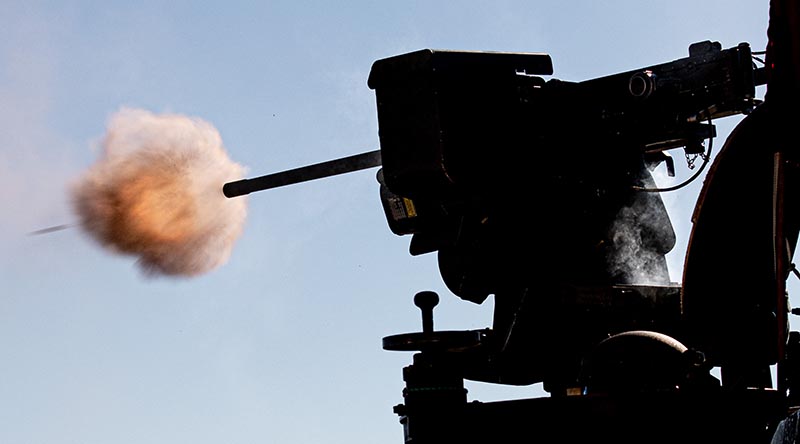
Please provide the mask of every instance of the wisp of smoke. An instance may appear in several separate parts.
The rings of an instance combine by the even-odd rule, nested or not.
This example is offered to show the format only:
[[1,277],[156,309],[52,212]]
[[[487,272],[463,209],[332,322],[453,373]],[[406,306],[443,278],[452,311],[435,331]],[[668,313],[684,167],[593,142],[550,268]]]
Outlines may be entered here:
[[217,130],[206,121],[177,114],[156,114],[143,110],[126,108],[115,113],[109,121],[98,160],[71,187],[72,202],[81,227],[94,239],[112,251],[137,257],[137,263],[146,275],[197,276],[226,263],[243,228],[246,214],[246,200],[242,198],[228,199],[221,193],[224,183],[241,178],[244,172],[242,167],[229,159]]
[[665,257],[653,245],[655,236],[659,237],[672,232],[670,221],[652,205],[652,201],[643,194],[628,207],[623,207],[619,212],[611,228],[612,236],[612,246],[608,259],[609,271],[624,283],[646,285],[661,285],[669,283],[669,275]]

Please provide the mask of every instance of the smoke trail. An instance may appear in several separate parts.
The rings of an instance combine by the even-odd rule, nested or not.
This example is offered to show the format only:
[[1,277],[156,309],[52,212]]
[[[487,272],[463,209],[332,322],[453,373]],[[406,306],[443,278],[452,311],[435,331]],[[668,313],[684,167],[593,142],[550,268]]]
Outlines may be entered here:
[[74,225],[68,224],[61,224],[57,225],[48,227],[29,232],[28,235],[33,236],[45,234],[68,229]]
[[101,156],[72,187],[72,203],[82,228],[99,243],[113,251],[138,257],[138,264],[146,275],[194,276],[210,271],[226,262],[242,230],[246,214],[246,202],[243,198],[227,199],[222,193],[223,183],[242,178],[243,168],[228,158],[217,130],[204,120],[173,114],[154,114],[140,109],[122,109],[111,117],[103,140]]

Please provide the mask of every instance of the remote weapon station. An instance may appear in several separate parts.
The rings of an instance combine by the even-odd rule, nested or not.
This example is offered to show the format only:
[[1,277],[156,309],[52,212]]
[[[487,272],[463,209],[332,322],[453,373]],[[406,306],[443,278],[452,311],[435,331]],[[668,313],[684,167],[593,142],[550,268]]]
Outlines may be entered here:
[[[726,49],[712,40],[691,44],[686,58],[580,82],[556,80],[548,54],[422,50],[375,61],[367,85],[376,92],[380,150],[224,185],[227,197],[377,166],[378,191],[391,232],[410,236],[410,255],[437,253],[440,273],[448,289],[459,298],[479,304],[494,295],[493,327],[466,331],[435,331],[432,313],[439,295],[421,290],[413,299],[422,312],[422,331],[383,337],[383,349],[414,352],[412,363],[404,369],[403,403],[395,407],[407,443],[638,442],[722,442],[769,443],[781,421],[790,417],[798,401],[800,332],[790,331],[786,278],[795,270],[791,262],[800,226],[800,214],[785,203],[799,194],[797,152],[790,133],[796,112],[789,103],[797,94],[797,41],[783,25],[797,19],[773,5],[765,67],[746,42]],[[650,172],[661,163],[674,173],[672,149],[703,161],[694,178],[710,160],[717,117],[746,114],[725,142],[710,168],[696,205],[681,284],[670,282],[664,257],[675,245],[675,236],[660,194]],[[550,397],[495,402],[467,402],[464,379],[511,385],[542,383]],[[757,85],[768,85],[764,101],[756,98]]]

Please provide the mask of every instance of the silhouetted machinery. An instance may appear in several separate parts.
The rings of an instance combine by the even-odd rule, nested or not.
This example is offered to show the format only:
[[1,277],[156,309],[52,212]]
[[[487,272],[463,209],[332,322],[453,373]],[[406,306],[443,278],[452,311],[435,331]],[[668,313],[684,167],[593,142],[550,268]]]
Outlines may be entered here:
[[[404,369],[404,402],[396,407],[408,443],[639,442],[769,442],[779,422],[793,413],[798,397],[798,332],[789,332],[789,308],[785,285],[800,225],[797,211],[783,202],[798,192],[794,104],[769,84],[778,69],[758,68],[747,42],[724,50],[718,42],[692,43],[687,58],[581,82],[554,80],[551,59],[547,54],[423,50],[375,61],[368,82],[377,97],[380,150],[225,185],[229,197],[282,185],[377,166],[381,201],[392,233],[411,236],[410,254],[437,253],[440,273],[448,289],[464,300],[481,303],[493,295],[494,317],[491,329],[437,332],[432,325],[438,294],[422,290],[413,300],[422,311],[423,331],[384,337],[384,350],[413,351],[413,363]],[[665,256],[675,245],[675,234],[651,172],[661,163],[674,170],[669,150],[682,149],[687,159],[709,161],[715,130],[713,119],[746,113],[713,162],[697,202],[682,283],[670,282]],[[495,402],[467,402],[464,379],[511,385],[543,384],[550,397]],[[778,43],[783,52],[767,53],[767,64],[784,63],[781,57],[796,46]],[[770,87],[765,101],[756,99],[756,85]]]

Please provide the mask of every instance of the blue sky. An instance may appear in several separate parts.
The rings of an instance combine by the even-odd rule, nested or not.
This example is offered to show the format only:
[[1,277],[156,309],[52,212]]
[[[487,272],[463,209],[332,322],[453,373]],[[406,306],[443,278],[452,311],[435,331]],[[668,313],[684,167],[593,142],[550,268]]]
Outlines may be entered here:
[[[218,129],[230,156],[255,176],[379,148],[374,96],[366,84],[371,64],[378,59],[424,48],[551,53],[557,79],[582,80],[685,57],[690,43],[713,39],[728,47],[748,41],[756,51],[766,47],[768,1],[564,2],[491,1],[317,2],[289,1],[221,2],[0,1],[0,224],[0,442],[9,444],[340,443],[402,442],[402,430],[391,408],[402,401],[402,368],[412,356],[381,350],[381,337],[419,329],[420,319],[411,297],[420,290],[437,290],[443,300],[436,310],[437,329],[470,329],[491,326],[491,299],[479,307],[450,295],[440,280],[434,255],[411,257],[407,238],[391,234],[380,206],[374,169],[249,195],[246,227],[227,265],[195,279],[144,278],[131,259],[101,249],[76,228],[32,237],[33,230],[74,221],[67,194],[68,185],[94,162],[108,117],[123,106],[204,118]],[[701,181],[665,197],[679,241],[669,258],[672,278],[679,282],[692,211]],[[489,400],[542,395],[541,387],[509,388],[469,383],[470,399]],[[718,120],[717,148],[739,118]],[[672,185],[691,174],[677,155],[678,177],[659,183]]]

